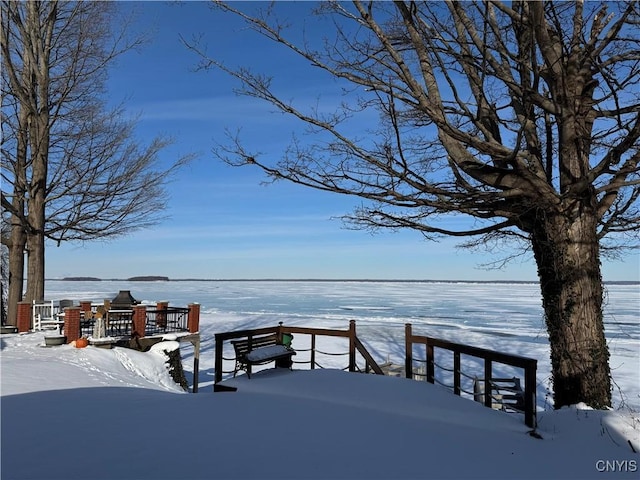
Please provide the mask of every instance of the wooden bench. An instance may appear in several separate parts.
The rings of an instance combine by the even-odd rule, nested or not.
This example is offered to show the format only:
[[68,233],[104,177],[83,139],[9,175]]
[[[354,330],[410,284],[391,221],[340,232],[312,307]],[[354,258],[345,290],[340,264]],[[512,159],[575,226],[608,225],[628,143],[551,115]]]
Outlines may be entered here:
[[[290,347],[279,342],[276,333],[264,336],[247,338],[247,339],[231,341],[235,351],[236,361],[234,372],[234,378],[238,371],[245,370],[249,379],[251,375],[251,367],[254,365],[261,365],[266,364],[272,361],[276,361],[276,367],[283,367],[290,368],[292,363],[291,357],[297,353]],[[290,339],[293,336],[288,335]]]

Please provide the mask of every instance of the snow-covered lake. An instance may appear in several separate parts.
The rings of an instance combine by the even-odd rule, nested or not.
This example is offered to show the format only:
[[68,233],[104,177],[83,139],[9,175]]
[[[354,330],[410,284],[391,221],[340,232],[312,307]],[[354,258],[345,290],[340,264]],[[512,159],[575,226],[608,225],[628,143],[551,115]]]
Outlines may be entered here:
[[[54,300],[66,299],[99,301],[112,298],[121,290],[130,290],[134,298],[145,303],[167,300],[174,306],[185,306],[190,303],[201,303],[201,325],[202,343],[199,380],[201,389],[213,383],[214,334],[231,330],[283,324],[309,327],[346,329],[350,320],[356,321],[358,335],[378,362],[390,361],[402,365],[404,361],[404,330],[406,322],[412,324],[414,333],[533,358],[538,361],[538,408],[550,408],[550,370],[548,341],[538,285],[534,283],[473,283],[329,281],[190,281],[144,282],[113,281],[79,282],[48,280],[46,284],[46,298]],[[605,302],[605,330],[611,354],[611,364],[614,386],[614,406],[640,407],[640,284],[608,284]],[[183,354],[186,373],[192,375],[192,352],[185,348]],[[328,367],[342,367],[345,360],[340,357],[329,357],[324,361]],[[342,347],[330,344],[327,349]]]
[[[175,282],[153,283],[48,281],[49,299],[102,300],[128,288],[136,299],[151,303],[165,299],[179,307],[195,301],[202,304],[201,331],[200,394],[187,394],[174,383],[158,350],[144,353],[125,348],[74,348],[70,345],[43,349],[45,332],[1,335],[0,369],[2,478],[56,480],[136,479],[141,480],[224,478],[229,479],[414,479],[418,478],[561,479],[637,478],[639,445],[638,388],[638,286],[609,286],[606,314],[616,399],[618,411],[592,411],[582,404],[553,411],[544,397],[549,373],[547,343],[536,285],[333,282]],[[215,332],[278,324],[346,329],[349,320],[356,319],[358,334],[378,361],[404,359],[404,323],[411,322],[416,332],[533,357],[538,360],[538,426],[534,437],[519,415],[500,412],[457,397],[437,385],[375,375],[359,375],[333,370],[270,369],[224,382],[238,387],[237,393],[212,393]],[[193,353],[183,342],[181,350],[187,375],[192,374]],[[322,348],[334,352],[343,348],[339,338]],[[337,357],[325,366],[339,367],[344,358]],[[304,336],[296,333],[292,344],[297,349]]]

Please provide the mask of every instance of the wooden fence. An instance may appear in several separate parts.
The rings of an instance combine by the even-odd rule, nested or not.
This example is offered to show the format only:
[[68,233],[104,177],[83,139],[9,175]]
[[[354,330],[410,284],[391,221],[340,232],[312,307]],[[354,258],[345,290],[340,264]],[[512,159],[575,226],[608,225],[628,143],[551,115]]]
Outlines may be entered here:
[[[533,359],[460,344],[425,336],[413,335],[411,324],[405,324],[405,345],[406,349],[405,372],[407,378],[414,378],[413,359],[413,345],[424,345],[426,349],[426,378],[428,382],[435,383],[435,371],[436,365],[434,351],[435,347],[453,352],[453,392],[461,396],[461,355],[471,356],[482,361],[484,378],[483,404],[488,407],[493,405],[492,381],[499,381],[493,375],[493,364],[498,363],[524,369],[524,379],[523,406],[526,425],[532,428],[536,427],[536,377],[537,361]],[[309,352],[310,357],[308,361],[296,362],[309,364],[311,369],[322,366],[317,363],[317,354],[348,355],[348,371],[353,372],[360,371],[384,375],[383,371],[356,335],[355,321],[351,319],[348,330],[312,328],[293,326],[285,326],[281,323],[277,326],[226,332],[215,334],[215,368],[214,391],[235,390],[235,387],[219,385],[223,378],[223,374],[232,372],[223,370],[223,360],[236,360],[223,357],[225,342],[238,339],[250,339],[260,336],[276,334],[279,343],[284,334],[310,335],[310,349],[296,349],[297,352]],[[316,341],[319,336],[340,337],[348,339],[348,351],[343,353],[327,353],[318,350]],[[357,362],[359,353],[360,361],[364,360],[364,365],[361,369]]]
[[405,371],[407,378],[413,378],[413,344],[423,344],[426,348],[426,380],[431,383],[435,383],[435,361],[434,348],[446,349],[452,352],[454,361],[453,370],[453,390],[456,395],[461,395],[461,354],[481,359],[484,364],[484,406],[491,407],[493,402],[491,382],[493,377],[493,364],[498,363],[524,369],[524,406],[525,424],[532,428],[536,428],[536,378],[537,360],[525,357],[498,352],[425,336],[413,335],[411,324],[405,324],[405,346],[406,350]]
[[[318,365],[316,356],[319,352],[316,347],[317,336],[340,337],[348,339],[349,347],[345,355],[348,355],[348,371],[353,372],[360,370],[356,360],[358,352],[364,361],[363,371],[367,373],[372,372],[376,374],[385,375],[356,334],[356,326],[355,321],[351,319],[348,330],[314,328],[291,326],[284,326],[281,322],[278,326],[227,332],[215,334],[215,375],[214,386],[222,381],[223,372],[223,358],[224,343],[235,339],[246,338],[250,340],[254,337],[272,334],[276,334],[280,342],[283,334],[297,334],[310,336],[310,360],[304,363],[309,363],[311,369],[315,369]],[[297,348],[296,351],[304,351]]]

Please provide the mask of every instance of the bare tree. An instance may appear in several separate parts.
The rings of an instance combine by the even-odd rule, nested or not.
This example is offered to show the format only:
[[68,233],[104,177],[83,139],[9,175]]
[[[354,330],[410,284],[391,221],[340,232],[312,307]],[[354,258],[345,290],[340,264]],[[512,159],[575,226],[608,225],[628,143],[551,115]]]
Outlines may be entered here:
[[[267,101],[313,128],[306,142],[294,140],[279,162],[273,164],[247,149],[236,135],[216,150],[219,157],[234,165],[257,165],[274,180],[283,179],[318,189],[365,198],[365,204],[346,219],[361,228],[412,228],[433,239],[442,235],[471,238],[469,243],[477,245],[497,239],[526,242],[536,259],[549,335],[556,407],[582,402],[599,408],[611,405],[609,354],[604,334],[602,310],[603,289],[600,266],[601,251],[630,245],[637,241],[640,218],[639,206],[640,64],[638,3],[528,2],[352,2],[326,2],[314,13],[328,16],[335,35],[332,39],[299,38],[304,26],[274,13],[281,5],[251,14],[238,5],[215,2],[222,10],[243,18],[249,27],[350,86],[341,109],[329,116],[286,100],[273,89],[270,78],[245,68],[234,69],[209,56],[196,42],[187,45],[203,57],[202,67],[221,69],[242,81],[241,93]],[[344,127],[369,108],[377,108],[380,114],[379,129],[350,136]],[[446,228],[438,220],[448,213],[472,218],[474,227],[459,231]]]
[[1,272],[1,284],[0,311],[0,317],[1,321],[0,324],[3,325],[7,324],[7,320],[8,282],[8,269],[9,261],[8,250],[5,246],[0,244]]
[[2,78],[2,181],[2,208],[11,229],[1,239],[9,249],[9,322],[15,322],[16,303],[22,298],[24,262],[23,251],[27,251],[27,280],[26,301],[42,299],[44,294],[45,238],[58,242],[75,240],[86,241],[122,235],[158,222],[165,204],[164,187],[186,157],[161,170],[158,155],[170,141],[158,137],[145,147],[135,140],[133,119],[128,119],[122,107],[108,109],[103,100],[108,66],[121,54],[139,46],[140,38],[128,39],[122,31],[113,33],[111,27],[116,6],[108,2],[24,2],[2,1],[1,46],[3,67]]

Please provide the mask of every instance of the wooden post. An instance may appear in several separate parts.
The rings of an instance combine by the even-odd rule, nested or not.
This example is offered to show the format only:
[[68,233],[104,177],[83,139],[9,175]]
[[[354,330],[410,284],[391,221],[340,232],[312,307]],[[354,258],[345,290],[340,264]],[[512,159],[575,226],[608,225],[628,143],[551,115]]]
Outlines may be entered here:
[[310,358],[311,365],[311,369],[315,369],[315,359],[316,341],[316,337],[315,333],[311,333],[311,360]]
[[215,372],[214,381],[214,392],[215,390],[215,385],[222,381],[222,369],[223,341],[219,334],[215,334],[215,357],[214,368]]
[[405,326],[405,377],[411,379],[413,378],[413,362],[412,355],[413,351],[412,334],[412,327],[410,323],[406,323]]
[[140,338],[146,335],[146,305],[134,305],[133,308],[132,334],[132,338]]
[[525,388],[524,394],[525,424],[531,428],[537,428],[536,401],[536,380],[537,360],[528,362],[524,372],[525,379],[524,377]]
[[356,329],[355,320],[350,320],[349,325],[349,372],[356,372],[356,349],[355,345]]
[[80,338],[80,327],[81,307],[65,307],[64,328],[64,334],[66,337],[67,344]]
[[461,392],[461,378],[460,351],[454,351],[454,394],[460,396]]
[[196,303],[192,303],[188,305],[189,310],[188,314],[187,325],[188,331],[191,333],[195,333],[199,331],[200,304]]
[[18,332],[28,332],[32,327],[32,304],[29,302],[18,302],[17,311],[17,324]]
[[435,381],[435,368],[434,347],[432,344],[426,344],[426,355],[427,381],[433,384]]
[[492,408],[492,360],[485,357],[484,371],[485,369],[484,376],[485,377],[484,384],[485,390],[484,395],[485,393],[484,405],[487,407]]
[[194,352],[193,375],[193,387],[192,392],[197,394],[199,385],[199,367],[200,345],[200,337],[198,334],[197,338],[192,341],[194,348]]
[[[248,353],[249,353],[253,350],[252,344],[253,334],[249,332],[248,337]],[[246,364],[246,369],[247,377],[250,378],[252,373],[252,367],[251,363]]]

